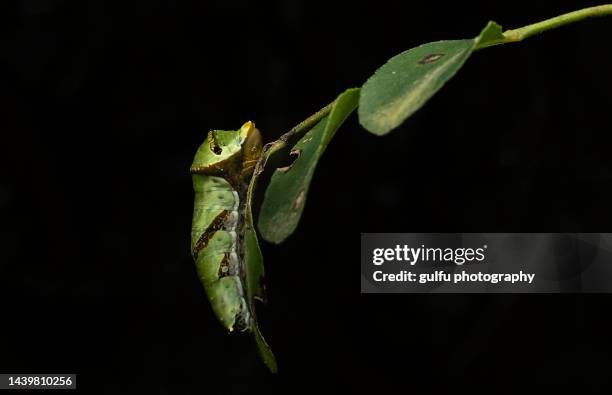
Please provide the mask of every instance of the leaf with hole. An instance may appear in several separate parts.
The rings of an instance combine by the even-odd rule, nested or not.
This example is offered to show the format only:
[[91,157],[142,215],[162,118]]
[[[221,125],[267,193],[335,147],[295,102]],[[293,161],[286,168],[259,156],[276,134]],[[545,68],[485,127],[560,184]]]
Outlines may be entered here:
[[338,129],[357,106],[359,98],[359,88],[353,88],[344,92],[334,101],[330,113],[303,136],[291,150],[294,161],[289,166],[275,169],[266,191],[259,215],[258,226],[262,236],[265,240],[276,243],[280,243],[293,233],[297,226],[304,208],[309,187],[318,161]]

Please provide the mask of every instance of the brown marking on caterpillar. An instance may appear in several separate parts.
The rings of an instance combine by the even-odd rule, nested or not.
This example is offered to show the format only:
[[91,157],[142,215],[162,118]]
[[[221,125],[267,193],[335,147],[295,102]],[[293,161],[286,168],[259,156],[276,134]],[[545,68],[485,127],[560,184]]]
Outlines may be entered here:
[[438,60],[444,56],[446,54],[439,53],[437,54],[432,54],[428,55],[421,59],[418,63],[421,64],[429,64],[434,62]]
[[210,239],[215,233],[223,227],[226,219],[229,214],[229,210],[224,210],[218,214],[205,231],[196,243],[193,249],[193,254],[196,259],[199,252],[206,247]]
[[212,152],[213,152],[217,155],[221,155],[222,151],[223,151],[221,147],[218,144],[214,135],[215,134],[211,134],[212,138],[209,139],[209,146]]
[[236,161],[238,154],[231,156],[225,160],[207,165],[199,166],[192,166],[190,169],[190,173],[195,174],[207,175],[212,176],[222,176],[229,172],[228,168],[236,167]]
[[242,157],[240,152],[237,153],[219,162],[207,165],[199,166],[192,166],[190,169],[190,173],[224,178],[235,190],[240,190],[243,182],[242,176],[241,161]]
[[292,162],[290,165],[283,167],[277,168],[277,171],[284,173],[285,173],[290,170],[295,162],[299,157],[301,154],[301,150],[299,149],[292,149],[290,152],[290,156],[293,157]]
[[250,177],[253,173],[258,161],[257,159],[253,160],[245,161],[243,163],[242,176],[245,180],[250,179]]

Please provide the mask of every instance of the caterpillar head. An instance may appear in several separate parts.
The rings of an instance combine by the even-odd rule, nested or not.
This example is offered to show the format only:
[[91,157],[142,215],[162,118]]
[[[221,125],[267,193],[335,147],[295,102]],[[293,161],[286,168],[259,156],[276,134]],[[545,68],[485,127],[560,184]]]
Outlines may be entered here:
[[247,180],[251,175],[260,155],[262,147],[262,142],[261,135],[253,122],[247,121],[240,129],[235,131],[213,130],[209,132],[206,140],[198,149],[191,167],[191,173],[225,177],[241,177]]

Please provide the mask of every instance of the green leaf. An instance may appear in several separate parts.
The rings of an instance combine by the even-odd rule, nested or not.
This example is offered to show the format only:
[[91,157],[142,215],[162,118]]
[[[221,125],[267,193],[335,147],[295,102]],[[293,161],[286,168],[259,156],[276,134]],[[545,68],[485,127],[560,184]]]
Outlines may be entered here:
[[359,120],[364,128],[376,135],[384,135],[398,126],[420,108],[458,71],[470,55],[474,44],[474,40],[453,40],[428,43],[404,52],[392,58],[379,69],[375,73],[363,86],[361,94],[359,112]]
[[353,88],[344,92],[334,101],[330,113],[322,119],[300,139],[291,151],[295,159],[291,165],[283,168],[277,168],[272,175],[270,183],[266,190],[259,217],[258,226],[262,236],[265,240],[276,243],[280,243],[293,233],[297,226],[305,205],[308,189],[318,162],[330,141],[340,126],[356,107],[359,99],[359,88]]
[[401,53],[392,58],[375,72],[362,87],[358,113],[361,125],[370,132],[377,135],[384,135],[398,126],[419,109],[460,69],[474,50],[499,43],[503,40],[500,26],[494,22],[489,22],[480,35],[473,39],[442,41],[428,43]]
[[251,328],[259,353],[266,366],[269,368],[272,373],[277,373],[277,365],[275,357],[270,347],[260,332],[256,314],[256,306],[255,302],[257,299],[265,301],[266,297],[263,287],[264,272],[263,259],[255,231],[252,223],[247,222],[245,236],[245,268],[247,280],[246,292],[250,306],[250,310],[253,314]]
[[278,369],[276,360],[274,355],[271,349],[261,334],[259,327],[256,321],[252,329],[254,338],[260,355],[264,363],[269,369],[273,373],[278,373]]
[[475,44],[474,51],[480,49],[490,46],[500,44],[504,42],[505,38],[502,32],[502,27],[494,21],[489,21],[485,28],[482,31],[479,36],[475,38]]
[[254,174],[248,186],[246,204],[245,235],[245,259],[246,292],[250,310],[253,315],[251,318],[251,330],[260,355],[263,361],[272,373],[277,373],[278,369],[275,357],[270,347],[261,333],[257,318],[257,311],[256,300],[266,302],[266,296],[264,286],[264,267],[263,258],[254,225],[252,211],[253,194],[257,186],[258,174]]

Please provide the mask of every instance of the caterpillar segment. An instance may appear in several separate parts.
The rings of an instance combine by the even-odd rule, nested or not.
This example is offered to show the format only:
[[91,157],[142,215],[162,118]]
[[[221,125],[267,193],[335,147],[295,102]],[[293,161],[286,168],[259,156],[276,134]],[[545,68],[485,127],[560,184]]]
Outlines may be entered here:
[[191,248],[199,277],[204,287],[214,313],[225,328],[230,332],[235,330],[242,331],[250,330],[252,325],[250,306],[246,299],[245,259],[245,242],[244,242],[247,188],[262,147],[260,133],[252,122],[247,122],[238,131],[210,131],[205,142],[198,149],[191,168],[195,196],[192,229]]

